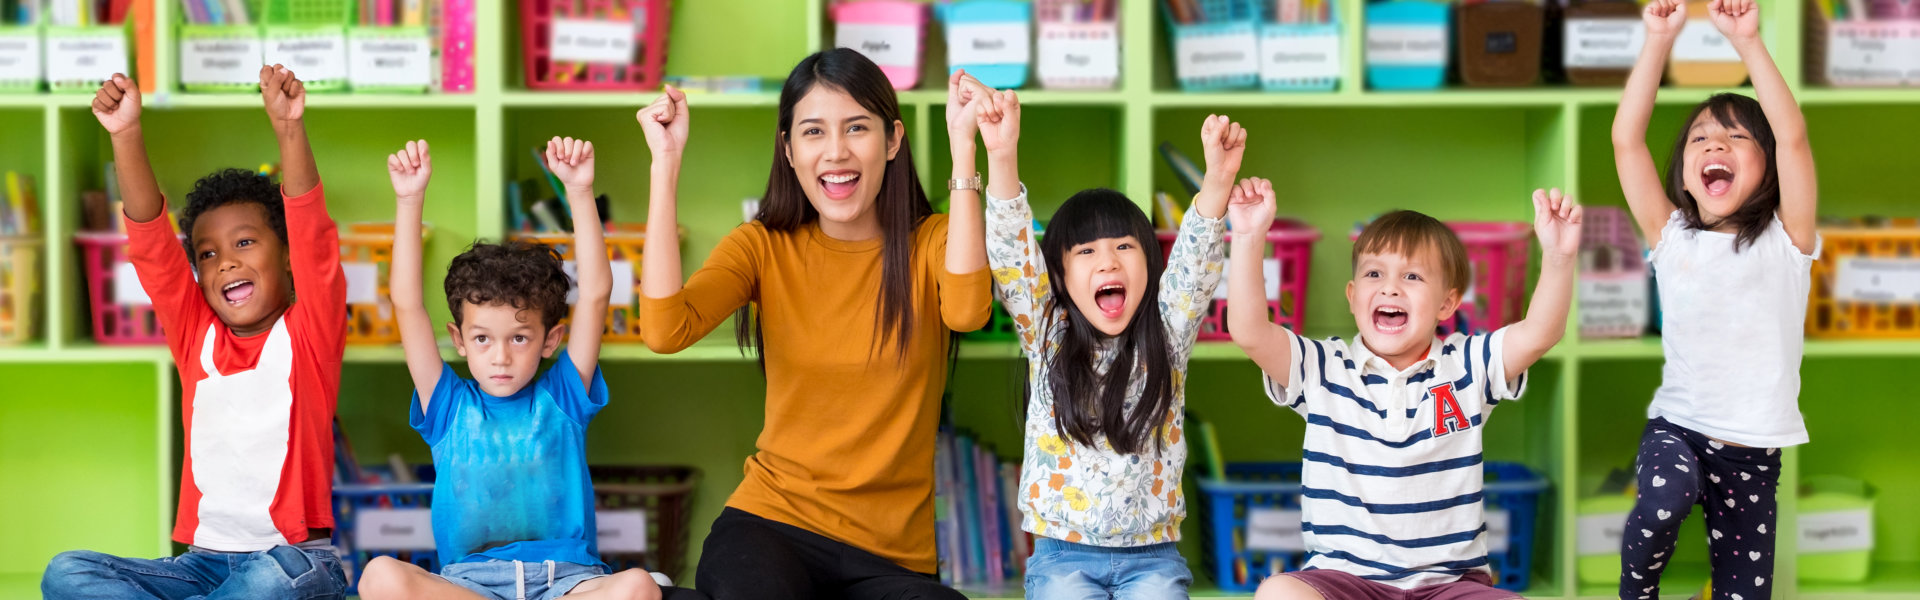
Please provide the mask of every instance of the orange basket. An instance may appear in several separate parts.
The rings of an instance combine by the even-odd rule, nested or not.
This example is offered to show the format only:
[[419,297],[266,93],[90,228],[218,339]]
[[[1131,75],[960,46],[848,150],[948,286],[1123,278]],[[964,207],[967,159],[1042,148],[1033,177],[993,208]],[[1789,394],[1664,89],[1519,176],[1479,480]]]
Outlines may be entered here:
[[1920,219],[1893,219],[1882,224],[1827,227],[1820,228],[1822,240],[1821,257],[1811,266],[1811,289],[1805,330],[1809,337],[1848,338],[1920,338]]
[[[347,286],[347,305],[348,325],[345,338],[347,344],[392,344],[401,341],[390,297],[390,272],[394,239],[394,224],[390,222],[350,223],[340,237],[340,259]],[[423,225],[423,243],[431,235],[431,225]]]
[[[614,289],[609,300],[607,319],[604,326],[602,340],[609,342],[641,342],[639,305],[643,296],[640,289],[642,259],[646,238],[644,224],[615,225],[616,230],[605,233],[605,241],[614,276]],[[547,233],[513,233],[509,239],[537,242],[550,246],[566,261],[570,278],[573,274],[573,234],[569,232],[551,232]],[[679,238],[685,240],[686,228],[679,227]],[[570,323],[570,316],[561,322]]]

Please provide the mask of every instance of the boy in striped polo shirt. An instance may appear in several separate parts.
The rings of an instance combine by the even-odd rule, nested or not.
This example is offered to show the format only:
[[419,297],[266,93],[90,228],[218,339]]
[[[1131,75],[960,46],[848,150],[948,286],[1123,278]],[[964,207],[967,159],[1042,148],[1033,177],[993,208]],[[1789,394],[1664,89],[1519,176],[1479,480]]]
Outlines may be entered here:
[[[1545,254],[1526,319],[1488,334],[1435,336],[1436,325],[1453,317],[1471,276],[1464,246],[1446,224],[1411,210],[1387,214],[1367,226],[1353,249],[1354,278],[1345,291],[1359,331],[1356,341],[1306,339],[1269,321],[1262,277],[1263,236],[1233,236],[1228,323],[1236,341],[1263,370],[1270,399],[1306,417],[1301,501],[1304,541],[1311,554],[1303,570],[1266,579],[1255,596],[1261,599],[1495,600],[1519,597],[1491,586],[1483,510],[1482,429],[1493,406],[1522,395],[1526,370],[1560,340],[1566,327],[1580,233],[1581,208],[1556,191],[1534,191],[1535,231]],[[1228,212],[1234,232],[1265,231],[1275,211],[1271,186],[1257,180],[1235,191]]]

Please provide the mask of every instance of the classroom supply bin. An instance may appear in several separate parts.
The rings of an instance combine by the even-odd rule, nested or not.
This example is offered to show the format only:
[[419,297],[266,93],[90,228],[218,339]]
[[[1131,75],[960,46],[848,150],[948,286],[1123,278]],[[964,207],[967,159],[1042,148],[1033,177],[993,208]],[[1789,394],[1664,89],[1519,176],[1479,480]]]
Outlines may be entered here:
[[131,48],[128,37],[128,27],[121,25],[101,25],[99,26],[61,27],[49,26],[42,29],[44,42],[42,53],[45,66],[43,72],[51,91],[56,92],[92,94],[115,73],[132,73]]
[[1805,55],[1805,76],[1810,84],[1840,87],[1885,87],[1920,86],[1920,16],[1902,19],[1833,21],[1812,1],[1806,6],[1803,51]]
[[[584,3],[555,0],[519,0],[525,85],[535,90],[645,90],[657,88],[662,82],[670,15],[669,0],[588,0]],[[612,44],[573,44],[575,39],[598,39]],[[623,48],[618,41],[630,41]]]
[[[1302,567],[1305,560],[1304,544],[1298,537],[1300,527],[1301,463],[1235,463],[1226,465],[1224,479],[1197,477],[1202,497],[1197,507],[1202,521],[1203,567],[1224,591],[1251,592],[1268,576]],[[1495,585],[1503,590],[1522,591],[1530,585],[1541,499],[1548,482],[1521,464],[1489,462],[1483,465],[1486,481],[1484,489],[1488,531],[1485,536]]]
[[[1302,222],[1290,219],[1277,219],[1266,234],[1271,256],[1263,259],[1269,288],[1267,296],[1271,318],[1274,322],[1296,332],[1301,332],[1305,322],[1305,302],[1312,247],[1320,237],[1318,230]],[[1227,322],[1227,281],[1223,278],[1212,299],[1198,336],[1200,340],[1231,340]],[[1157,233],[1163,254],[1170,257],[1178,235],[1178,231],[1162,231]],[[1230,231],[1223,242],[1229,246],[1233,235]]]
[[1646,329],[1650,310],[1650,273],[1645,260],[1646,250],[1636,231],[1636,225],[1625,209],[1612,206],[1596,206],[1587,208],[1582,229],[1578,291],[1579,304],[1578,325],[1583,338],[1638,338]]
[[1158,2],[1168,27],[1175,75],[1180,87],[1186,91],[1215,91],[1253,88],[1260,80],[1258,29],[1264,17],[1261,0],[1200,0],[1198,4],[1204,21],[1181,23],[1166,2]]
[[1437,89],[1445,83],[1449,57],[1451,5],[1423,0],[1392,0],[1369,4],[1365,7],[1366,73],[1368,83],[1372,88],[1384,90],[1420,90]]
[[1532,85],[1539,80],[1541,69],[1545,14],[1541,5],[1525,0],[1501,0],[1488,2],[1470,2],[1459,5],[1457,24],[1457,51],[1461,81],[1466,85],[1478,87],[1504,87]]
[[945,26],[944,31],[947,43],[948,72],[963,69],[986,86],[997,89],[1017,88],[1025,85],[1033,55],[1031,40],[1032,36],[1033,4],[1027,1],[1005,0],[962,0],[950,3],[935,5]]
[[[243,15],[209,14],[209,9],[227,9],[229,5],[223,2],[186,1],[176,13],[175,33],[178,41],[176,57],[177,78],[183,90],[198,93],[258,93],[259,71],[265,60],[265,40],[261,23],[264,18],[262,1],[242,1],[247,12]],[[237,19],[246,24],[214,24],[202,22],[209,19],[223,21]]]
[[1260,70],[1261,88],[1267,91],[1331,91],[1337,87],[1343,71],[1344,50],[1341,38],[1340,2],[1327,2],[1327,20],[1323,23],[1285,23],[1271,22],[1278,18],[1271,16],[1259,28]]
[[589,465],[590,475],[594,483],[601,558],[616,572],[631,568],[644,568],[678,580],[684,573],[690,540],[692,495],[697,485],[697,470],[688,466],[630,465]]
[[1565,9],[1562,34],[1563,45],[1561,58],[1566,78],[1572,85],[1615,87],[1623,86],[1644,43],[1644,28],[1638,3],[1625,0],[1577,0]]
[[1666,73],[1668,82],[1676,86],[1727,87],[1738,86],[1747,79],[1748,72],[1730,41],[1720,34],[1708,18],[1707,2],[1696,1],[1688,2],[1688,20],[1680,35],[1676,39],[1669,59]]
[[126,257],[128,239],[125,234],[109,232],[80,232],[75,234],[75,242],[80,248],[88,291],[93,333],[96,342],[105,345],[165,344],[166,339],[150,299],[140,285],[137,273]]
[[1813,261],[1810,276],[1811,290],[1805,331],[1809,337],[1847,338],[1920,338],[1920,288],[1920,283],[1912,274],[1920,271],[1920,223],[1913,219],[1902,219],[1890,222],[1821,228],[1820,260]]
[[1797,521],[1798,551],[1796,561],[1799,582],[1863,583],[1869,575],[1874,544],[1875,490],[1865,482],[1841,476],[1818,475],[1805,477],[1801,484]]
[[425,93],[434,84],[435,74],[433,59],[436,49],[427,26],[358,26],[347,28],[348,64],[348,81],[354,91],[381,93]]
[[313,92],[345,91],[349,86],[346,26],[355,21],[356,9],[354,0],[265,0],[263,19],[264,58],[265,64],[282,64],[293,70],[300,78],[306,90]]
[[0,24],[0,93],[28,93],[37,92],[44,81],[44,65],[41,57],[42,47],[41,29],[37,26]]
[[[352,344],[391,345],[400,341],[398,326],[390,298],[390,273],[394,240],[394,223],[350,223],[340,235],[340,261],[346,282],[347,323],[346,342]],[[422,232],[423,244],[431,233],[431,225],[425,225]]]
[[928,4],[909,0],[883,0],[843,1],[833,4],[831,11],[835,26],[835,43],[837,47],[851,48],[866,56],[882,69],[896,90],[912,89],[920,82]]
[[1118,21],[1088,22],[1075,22],[1051,19],[1065,10],[1075,10],[1080,4],[1069,0],[1036,0],[1035,9],[1037,13],[1036,70],[1041,86],[1047,89],[1108,90],[1116,86],[1120,71],[1120,35]]
[[1581,584],[1592,585],[1617,584],[1620,578],[1622,537],[1626,522],[1635,502],[1634,495],[1614,494],[1581,499],[1577,504],[1576,549],[1576,563],[1577,577]]
[[334,483],[331,501],[334,518],[334,541],[348,585],[346,593],[355,596],[361,573],[374,558],[384,556],[416,565],[431,573],[438,573],[442,566],[438,558],[432,533],[431,513],[434,473],[431,465],[414,465],[412,475],[416,483],[395,483],[391,468],[380,466],[361,467],[356,474],[340,473],[350,481]]
[[40,261],[42,241],[38,237],[10,236],[0,238],[0,346],[25,344],[33,338],[37,317],[38,290],[41,286]]
[[[603,341],[634,343],[641,342],[639,306],[643,297],[640,287],[643,252],[646,241],[645,224],[621,225],[604,235],[614,279],[603,336]],[[574,277],[572,234],[568,232],[550,232],[546,233],[517,233],[510,235],[510,239],[538,242],[552,247],[565,261],[569,277]],[[679,238],[685,240],[686,228],[680,227]],[[567,302],[572,305],[574,300],[571,292]],[[563,319],[562,324],[571,320]]]

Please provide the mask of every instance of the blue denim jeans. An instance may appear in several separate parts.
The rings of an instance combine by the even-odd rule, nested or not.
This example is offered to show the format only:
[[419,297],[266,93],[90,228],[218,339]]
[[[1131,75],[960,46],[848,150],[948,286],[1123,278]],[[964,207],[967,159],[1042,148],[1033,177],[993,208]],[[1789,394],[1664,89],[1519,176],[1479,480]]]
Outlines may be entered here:
[[1178,552],[1175,543],[1164,543],[1138,547],[1112,548],[1085,545],[1037,536],[1034,554],[1028,559],[1025,583],[1026,597],[1031,600],[1186,600],[1193,577],[1185,560]]
[[543,563],[494,560],[477,561],[444,566],[439,577],[486,598],[500,600],[552,600],[568,594],[579,584],[609,575],[605,567],[597,565],[583,565],[567,562],[547,561]]
[[155,559],[122,558],[92,551],[72,551],[61,553],[50,562],[42,579],[42,595],[48,600],[232,600],[270,598],[294,600],[343,600],[346,583],[339,561],[331,549],[303,549],[290,546],[278,546],[265,551],[250,553],[230,553],[196,550],[178,556]]

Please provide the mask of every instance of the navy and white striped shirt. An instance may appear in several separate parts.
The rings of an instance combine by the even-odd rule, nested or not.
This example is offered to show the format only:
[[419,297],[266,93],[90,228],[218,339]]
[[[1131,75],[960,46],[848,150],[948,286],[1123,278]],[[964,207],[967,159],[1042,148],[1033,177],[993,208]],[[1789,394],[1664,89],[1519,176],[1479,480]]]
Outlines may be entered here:
[[1495,404],[1520,397],[1525,385],[1525,373],[1509,378],[1501,358],[1504,329],[1492,333],[1435,339],[1425,358],[1400,371],[1362,345],[1334,338],[1321,342],[1289,334],[1294,350],[1289,374],[1265,373],[1266,392],[1275,403],[1291,408],[1306,418],[1301,501],[1304,542],[1310,553],[1305,569],[1337,569],[1402,589],[1454,582],[1470,571],[1489,571],[1482,500],[1482,427]]

